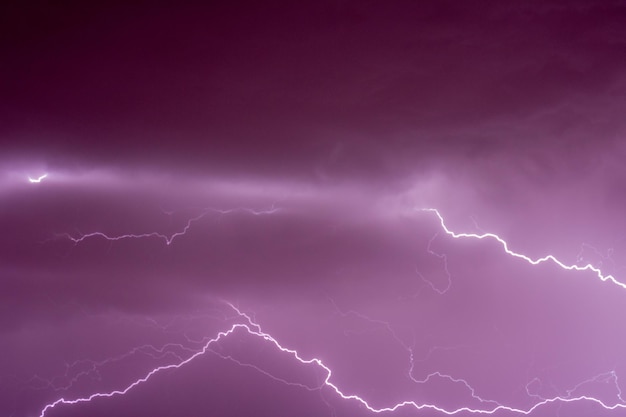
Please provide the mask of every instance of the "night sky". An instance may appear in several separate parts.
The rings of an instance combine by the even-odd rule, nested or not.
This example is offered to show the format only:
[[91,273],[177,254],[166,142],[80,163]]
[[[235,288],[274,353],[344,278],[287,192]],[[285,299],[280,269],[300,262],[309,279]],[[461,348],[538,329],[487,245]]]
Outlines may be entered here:
[[200,4],[14,2],[0,7],[0,417],[192,417],[227,416],[282,417],[430,417],[457,416],[613,417],[626,415],[626,198],[626,1],[370,1],[323,0],[307,2],[207,2]]

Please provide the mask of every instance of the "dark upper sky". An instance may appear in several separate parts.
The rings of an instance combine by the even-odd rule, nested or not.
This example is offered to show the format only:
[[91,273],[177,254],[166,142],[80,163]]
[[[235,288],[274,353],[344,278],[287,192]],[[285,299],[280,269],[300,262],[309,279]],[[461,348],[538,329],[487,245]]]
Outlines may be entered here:
[[[80,159],[116,165],[122,160],[178,169],[180,164],[229,170],[309,175],[320,167],[343,174],[387,173],[421,165],[433,155],[479,155],[513,147],[524,154],[549,142],[558,147],[583,147],[590,134],[614,135],[622,122],[611,116],[621,109],[626,32],[624,2],[428,2],[316,2],[214,2],[202,5],[95,5],[87,3],[62,8],[52,3],[20,5],[3,12],[2,32],[2,135],[11,150],[61,159],[68,153]],[[398,154],[406,158],[401,165],[385,162]]]
[[[411,405],[384,416],[442,416],[503,407],[496,416],[620,416],[626,404],[621,395],[626,343],[620,318],[625,316],[626,171],[626,2],[581,1],[335,1],[303,2],[213,2],[163,5],[24,2],[0,6],[0,352],[0,414],[11,416],[326,416],[373,417],[364,404],[337,394],[357,395],[377,410],[406,401],[429,405],[421,412]],[[428,208],[438,208],[453,232],[496,233],[506,239],[511,250],[535,259],[552,253],[566,265],[592,266],[600,272],[566,271],[549,262],[534,266],[507,253],[493,239],[453,239]],[[179,364],[235,323],[246,324],[179,369],[161,371],[125,394],[45,408],[47,404],[121,390],[156,367]],[[329,380],[322,365],[304,364],[256,333],[251,319],[281,345],[298,350],[301,359],[319,358],[334,374]],[[247,319],[226,302],[237,304]]]

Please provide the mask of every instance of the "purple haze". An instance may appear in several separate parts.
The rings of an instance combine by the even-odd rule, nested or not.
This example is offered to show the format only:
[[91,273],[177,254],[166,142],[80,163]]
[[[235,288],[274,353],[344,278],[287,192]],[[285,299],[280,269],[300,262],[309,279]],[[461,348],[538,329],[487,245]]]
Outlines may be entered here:
[[[2,6],[0,132],[0,415],[17,417],[140,416],[418,416],[622,416],[626,411],[626,339],[621,321],[626,317],[626,140],[626,4],[621,1],[513,1],[431,2],[318,1],[314,2],[224,2],[201,6],[45,4]],[[493,232],[506,241],[510,251],[534,260],[551,254],[570,271],[549,260],[535,265],[506,252],[498,240],[475,236]]]

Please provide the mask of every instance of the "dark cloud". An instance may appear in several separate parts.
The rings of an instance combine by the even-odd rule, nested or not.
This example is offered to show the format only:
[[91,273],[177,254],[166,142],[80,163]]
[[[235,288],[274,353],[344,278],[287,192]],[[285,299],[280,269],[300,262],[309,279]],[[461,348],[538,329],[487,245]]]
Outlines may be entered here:
[[[623,73],[621,31],[624,12],[619,5],[585,5],[581,7],[505,5],[482,2],[472,6],[451,2],[386,6],[373,3],[348,4],[323,3],[301,6],[283,4],[235,6],[226,5],[136,8],[81,7],[70,10],[34,8],[7,15],[15,21],[7,27],[15,41],[8,45],[6,120],[3,135],[16,143],[10,147],[20,149],[19,143],[38,145],[40,155],[72,153],[89,160],[111,163],[138,161],[175,168],[182,164],[232,171],[275,171],[308,175],[331,154],[339,141],[345,144],[345,159],[359,171],[367,171],[381,151],[423,153],[480,147],[482,132],[472,132],[473,125],[489,123],[527,124],[527,118],[566,105],[574,108],[608,95]],[[508,147],[517,140],[505,134],[487,139],[490,147]],[[574,114],[568,123],[550,116],[549,125],[582,123]],[[440,135],[439,130],[470,129],[452,135]],[[542,137],[524,138],[534,146],[541,146]]]

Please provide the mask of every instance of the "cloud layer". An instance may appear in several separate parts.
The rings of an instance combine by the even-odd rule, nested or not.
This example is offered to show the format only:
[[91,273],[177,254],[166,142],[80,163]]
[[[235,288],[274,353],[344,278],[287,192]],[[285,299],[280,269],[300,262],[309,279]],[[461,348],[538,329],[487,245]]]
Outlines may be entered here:
[[[427,208],[438,208],[451,230],[470,233],[494,232],[508,241],[512,250],[536,258],[552,253],[568,265],[592,265],[624,282],[624,231],[624,61],[626,8],[620,3],[582,2],[523,4],[514,2],[344,3],[148,6],[13,7],[3,14],[11,42],[2,41],[5,98],[2,102],[0,173],[0,405],[2,414],[21,416],[41,415],[46,404],[124,388],[153,369],[185,360],[221,331],[247,320],[226,303],[232,302],[284,346],[298,350],[302,358],[318,358],[334,372],[330,381],[347,395],[358,395],[375,409],[410,400],[438,408],[420,411],[408,405],[390,416],[442,415],[455,409],[491,410],[500,405],[526,411],[553,397],[530,415],[614,416],[623,411],[619,377],[625,373],[620,323],[625,290],[590,273],[565,271],[550,263],[534,266],[506,254],[495,240],[453,239]],[[45,416],[228,415],[375,415],[357,401],[343,399],[327,385],[324,367],[303,364],[268,341],[240,330],[212,345],[208,352],[180,369],[160,372],[124,395],[50,408]],[[496,415],[507,417],[521,412],[501,410]]]

